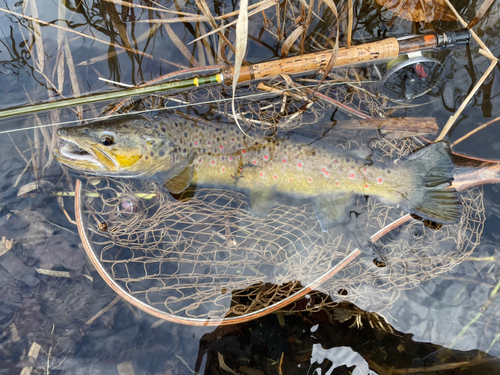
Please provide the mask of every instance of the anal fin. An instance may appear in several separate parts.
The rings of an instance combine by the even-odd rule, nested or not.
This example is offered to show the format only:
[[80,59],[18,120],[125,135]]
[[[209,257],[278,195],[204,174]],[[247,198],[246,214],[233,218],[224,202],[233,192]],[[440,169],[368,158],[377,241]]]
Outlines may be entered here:
[[248,199],[249,208],[252,214],[260,218],[266,216],[269,210],[273,205],[275,201],[276,197],[276,186],[274,186],[265,188],[253,189],[249,191],[247,195]]
[[313,209],[320,224],[323,232],[327,232],[330,227],[343,222],[347,220],[346,208],[351,201],[352,193],[338,193],[332,196],[328,195],[321,195],[312,198]]

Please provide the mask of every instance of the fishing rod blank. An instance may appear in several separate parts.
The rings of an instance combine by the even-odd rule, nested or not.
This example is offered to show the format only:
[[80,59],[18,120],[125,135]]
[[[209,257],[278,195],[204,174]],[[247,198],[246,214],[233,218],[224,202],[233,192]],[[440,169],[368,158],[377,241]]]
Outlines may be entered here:
[[[343,66],[397,58],[399,55],[439,48],[446,48],[469,43],[471,34],[468,28],[456,31],[447,31],[419,36],[414,36],[399,38],[390,38],[375,42],[340,48],[334,66]],[[220,73],[208,76],[167,82],[166,83],[126,89],[119,91],[60,100],[53,102],[36,104],[0,111],[0,118],[35,112],[122,98],[138,95],[143,95],[172,90],[176,90],[220,83],[231,86],[233,81],[234,67],[222,68]],[[299,74],[318,70],[326,66],[332,55],[333,50],[319,52],[245,66],[241,67],[238,83],[267,78],[281,74]],[[405,75],[399,75],[400,82],[391,82],[393,88],[404,83]],[[425,87],[434,85],[436,80],[423,80]]]

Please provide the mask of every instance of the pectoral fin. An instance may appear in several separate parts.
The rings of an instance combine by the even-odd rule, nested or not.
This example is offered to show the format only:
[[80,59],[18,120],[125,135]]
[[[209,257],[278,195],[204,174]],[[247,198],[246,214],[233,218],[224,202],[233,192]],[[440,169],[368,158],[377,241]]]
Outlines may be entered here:
[[312,198],[313,209],[320,224],[323,232],[328,232],[328,229],[336,224],[343,222],[347,219],[347,215],[346,208],[351,200],[351,193],[340,193],[333,196],[320,195]]
[[178,194],[182,192],[188,188],[191,182],[193,176],[194,166],[192,165],[188,165],[177,175],[163,183],[163,188],[167,190],[172,194]]
[[250,190],[247,195],[248,199],[249,208],[252,214],[260,218],[265,217],[269,210],[273,205],[275,201],[276,195],[276,186],[272,186],[267,188],[255,189]]

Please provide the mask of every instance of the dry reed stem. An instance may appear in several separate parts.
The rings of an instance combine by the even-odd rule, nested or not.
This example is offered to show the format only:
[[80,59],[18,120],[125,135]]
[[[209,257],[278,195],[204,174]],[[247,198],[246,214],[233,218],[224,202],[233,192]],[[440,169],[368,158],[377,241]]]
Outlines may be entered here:
[[352,0],[348,0],[348,12],[347,39],[347,46],[350,46],[351,44],[352,39],[353,19],[353,2]]
[[115,47],[153,59],[155,58],[149,54],[139,51],[134,49],[130,50],[127,48],[118,44],[106,41],[77,31],[44,21],[28,16],[2,8],[0,8],[0,11],[14,15],[38,23],[42,25],[48,26],[64,30],[64,31],[78,35],[106,45]]
[[[168,23],[191,22],[208,22],[211,20],[207,17],[190,13],[174,11],[170,10],[160,10],[175,15],[182,16],[182,18],[171,19],[167,18],[159,20],[158,19],[144,20],[139,20],[133,22],[137,23]],[[222,20],[239,15],[239,10],[238,10],[218,16],[212,17],[215,20]],[[251,10],[259,7],[271,1],[269,0],[264,0],[262,1],[248,6],[248,9]],[[107,1],[113,1],[111,2],[122,1],[120,0],[104,0]],[[276,3],[276,1],[272,0],[272,6]],[[139,6],[135,4],[134,6]],[[153,8],[155,10],[159,10],[154,8]]]
[[165,29],[169,36],[171,40],[178,49],[182,54],[190,63],[191,65],[196,67],[200,66],[200,64],[194,56],[187,48],[185,44],[181,41],[172,29],[169,24],[163,24],[164,29]]
[[[208,19],[208,21],[214,30],[217,29],[217,25],[213,16],[212,15],[208,6],[204,0],[195,0],[195,1],[199,8],[202,12]],[[223,41],[230,49],[234,54],[235,52],[235,48],[221,31],[218,31],[217,33]]]
[[98,312],[91,318],[85,322],[85,325],[89,325],[93,323],[96,319],[108,311],[117,303],[121,300],[121,296],[117,296],[106,306]]
[[305,27],[302,25],[300,25],[289,35],[283,43],[282,47],[281,48],[281,54],[282,58],[287,56],[290,49],[296,41],[301,34],[305,31]]
[[306,39],[307,31],[308,30],[312,20],[313,9],[315,0],[310,0],[310,2],[303,30],[299,48],[300,48],[300,54],[302,55],[304,52],[304,44]]
[[478,23],[484,16],[493,3],[495,1],[493,0],[486,0],[480,7],[476,12],[476,13],[474,17],[470,23],[468,24],[467,28],[470,29]]
[[237,20],[236,31],[236,47],[234,69],[232,87],[232,98],[231,103],[233,116],[236,123],[240,130],[245,133],[241,127],[235,108],[235,100],[236,88],[239,77],[242,64],[246,53],[248,36],[248,0],[240,0],[239,7],[240,5],[240,13]]
[[[473,30],[469,28],[469,32],[470,31],[472,36],[481,47],[482,48],[489,54],[488,58],[492,60],[498,61],[498,60],[491,52],[488,48],[477,35]],[[461,26],[468,28],[468,24],[460,15],[456,10],[449,0],[444,0],[447,5],[454,14],[459,22],[463,25]]]
[[455,141],[450,145],[452,147],[456,145],[474,134],[479,131],[496,122],[500,120],[500,116],[496,118],[495,118],[471,131],[462,137]]
[[[201,39],[205,38],[213,34],[218,33],[227,28],[236,24],[237,20],[230,22],[219,27],[214,29],[214,30],[208,32],[188,43],[189,44],[196,42]],[[274,5],[275,1],[276,0],[265,0],[262,5],[253,11],[249,13],[248,13],[247,17],[250,17],[263,11],[269,8]]]
[[[209,65],[212,66],[216,64],[216,62],[213,55],[212,49],[209,43],[206,39],[207,38],[202,38],[201,41],[205,47],[205,51],[208,62]],[[206,34],[206,30],[204,24],[200,22],[200,23],[196,24],[199,26],[200,35]]]
[[446,135],[453,125],[458,117],[463,111],[469,102],[486,79],[496,66],[497,61],[492,61],[489,67],[471,91],[467,96],[458,109],[448,120],[440,134],[436,139],[435,142],[442,140]]

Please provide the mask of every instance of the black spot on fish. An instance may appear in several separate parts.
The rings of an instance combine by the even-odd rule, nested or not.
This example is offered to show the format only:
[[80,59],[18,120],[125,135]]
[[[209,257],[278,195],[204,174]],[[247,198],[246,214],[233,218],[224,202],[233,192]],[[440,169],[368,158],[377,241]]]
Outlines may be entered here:
[[205,126],[202,126],[201,130],[204,131],[205,131]]
[[177,127],[180,125],[176,122],[174,123],[176,128]]
[[238,146],[238,148],[241,148],[241,143],[239,143]]
[[217,137],[216,140],[218,143],[220,140],[220,138]]
[[312,153],[312,156],[315,156],[316,154],[316,152],[314,150]]
[[184,137],[187,138],[188,137],[188,133],[186,132],[184,132]]
[[223,130],[223,134],[226,134],[226,130]]
[[211,156],[211,153],[209,152],[206,154],[209,156]]
[[205,154],[206,153],[206,149],[204,148],[203,147],[202,153]]
[[164,156],[165,152],[162,150],[159,151],[159,156],[162,157]]
[[154,152],[150,152],[150,156],[153,157],[154,157]]
[[387,174],[391,174],[391,170],[387,170]]
[[191,123],[191,128],[194,128],[194,123]]
[[183,153],[186,153],[187,151],[187,149],[185,147],[183,150]]
[[345,160],[346,163],[349,163],[350,162],[350,158],[348,156]]
[[166,128],[164,127],[162,127],[161,130],[164,134],[166,132]]
[[147,156],[145,156],[145,159],[148,160],[150,158]]

